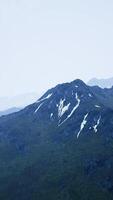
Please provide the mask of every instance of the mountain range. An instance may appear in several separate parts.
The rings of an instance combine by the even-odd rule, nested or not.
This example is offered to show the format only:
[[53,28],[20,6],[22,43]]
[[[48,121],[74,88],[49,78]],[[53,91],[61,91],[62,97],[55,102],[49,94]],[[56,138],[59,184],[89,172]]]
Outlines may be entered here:
[[111,78],[106,79],[102,79],[92,78],[92,79],[88,81],[88,85],[93,86],[98,86],[102,88],[111,88],[113,85],[113,77]]
[[34,103],[26,107],[20,111],[0,118],[0,195],[0,199],[7,200],[54,200],[103,200],[113,200],[113,88],[107,89],[103,89],[97,86],[88,86],[82,80],[77,79],[69,83],[60,84],[49,90],[39,99]]

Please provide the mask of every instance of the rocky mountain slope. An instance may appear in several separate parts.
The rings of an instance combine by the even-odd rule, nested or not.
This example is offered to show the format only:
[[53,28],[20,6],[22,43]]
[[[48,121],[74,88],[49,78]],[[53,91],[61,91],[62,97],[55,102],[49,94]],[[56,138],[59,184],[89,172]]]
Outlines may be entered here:
[[36,102],[17,113],[6,116],[0,118],[0,199],[9,200],[29,200],[33,199],[48,200],[73,200],[77,199],[82,200],[113,200],[113,177],[112,173],[113,167],[113,109],[112,101],[113,97],[113,88],[104,90],[98,87],[90,87],[80,80],[76,80],[70,83],[61,84],[49,90]]

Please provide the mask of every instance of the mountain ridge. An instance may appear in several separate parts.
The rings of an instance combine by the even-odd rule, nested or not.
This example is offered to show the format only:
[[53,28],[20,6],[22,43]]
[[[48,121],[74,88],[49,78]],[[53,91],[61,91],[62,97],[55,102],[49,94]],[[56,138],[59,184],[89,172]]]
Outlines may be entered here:
[[[53,88],[48,90],[47,92],[34,103],[28,106],[24,109],[22,110],[22,114],[24,111],[28,114],[33,114],[37,119],[41,118],[41,120],[44,120],[46,116],[47,118],[47,123],[51,124],[55,119],[58,126],[63,125],[66,121],[68,124],[68,118],[70,122],[70,120],[75,117],[77,110],[79,109],[81,114],[79,115],[87,114],[94,111],[98,113],[103,110],[109,109],[113,109],[112,105],[111,107],[105,103],[103,105],[103,98],[102,101],[98,94],[97,90],[99,90],[99,94],[101,89],[102,92],[106,90],[96,87],[91,87],[87,86],[84,82],[78,79],[68,83],[60,84]],[[59,112],[64,112],[60,114],[60,120],[59,117]],[[106,95],[106,99],[108,100],[108,95]],[[111,91],[111,88],[110,90],[108,89],[107,91]],[[55,111],[55,113],[52,112]],[[44,115],[41,114],[44,113]]]

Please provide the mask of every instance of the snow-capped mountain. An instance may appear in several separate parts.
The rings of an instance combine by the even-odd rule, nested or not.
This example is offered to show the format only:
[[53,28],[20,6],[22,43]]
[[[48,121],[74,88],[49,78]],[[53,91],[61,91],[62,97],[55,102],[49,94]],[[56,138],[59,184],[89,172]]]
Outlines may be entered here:
[[49,90],[40,98],[34,103],[28,106],[19,112],[6,116],[0,118],[0,186],[0,199],[9,200],[25,200],[38,199],[42,200],[51,199],[57,200],[60,199],[75,200],[77,198],[81,200],[86,200],[90,199],[95,200],[101,199],[108,200],[113,200],[113,153],[113,88],[109,89],[103,89],[96,86],[94,88],[87,85],[82,81],[78,79],[69,83],[61,84]]
[[100,79],[94,78],[90,80],[89,79],[88,85],[93,86],[98,86],[102,88],[111,88],[113,85],[113,78],[104,79]]

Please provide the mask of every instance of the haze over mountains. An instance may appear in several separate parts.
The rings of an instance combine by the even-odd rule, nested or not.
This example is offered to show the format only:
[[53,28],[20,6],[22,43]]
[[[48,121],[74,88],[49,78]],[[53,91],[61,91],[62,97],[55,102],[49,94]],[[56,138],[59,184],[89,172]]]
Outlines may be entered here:
[[[113,77],[113,0],[106,1],[100,0],[72,1],[60,0],[1,0],[0,3],[0,200],[113,200],[113,78],[107,79],[100,79],[107,77]],[[90,78],[94,78],[87,83]]]
[[6,109],[8,110],[0,111],[0,117],[4,115],[6,115],[14,113],[19,111],[23,108],[11,107],[13,108]]
[[113,85],[113,77],[111,78],[106,79],[102,79],[92,78],[93,79],[89,80],[88,85],[92,86],[96,86],[96,85],[102,88],[111,88]]
[[23,94],[15,96],[9,97],[0,97],[0,116],[3,115],[9,114],[15,112],[19,111],[20,110],[26,106],[35,102],[37,99],[39,95],[35,93],[26,93],[28,94]]
[[112,200],[113,198],[113,126],[113,88],[108,89],[104,89],[97,87],[91,87],[87,85],[81,80],[77,79],[69,83],[60,84],[49,90],[38,100],[24,109],[16,113],[6,116],[0,118],[0,195],[0,199],[7,200],[38,200],[73,200],[77,199],[82,200],[100,200]]

